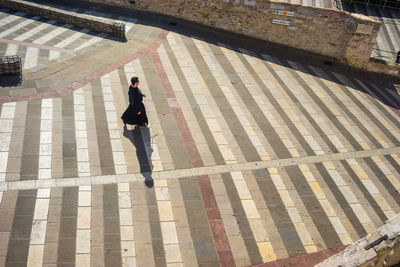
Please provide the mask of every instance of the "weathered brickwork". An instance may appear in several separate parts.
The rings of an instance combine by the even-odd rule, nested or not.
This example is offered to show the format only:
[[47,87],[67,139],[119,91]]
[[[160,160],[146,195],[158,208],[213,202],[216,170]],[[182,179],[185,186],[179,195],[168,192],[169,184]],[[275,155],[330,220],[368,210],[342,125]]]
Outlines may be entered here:
[[[312,52],[336,58],[345,63],[358,67],[366,66],[379,31],[380,23],[372,20],[365,16],[341,11],[284,3],[257,2],[253,1],[193,0],[138,0],[134,1],[124,0],[86,0],[90,2],[104,3],[142,10],[146,10],[176,17],[214,27],[250,36],[271,42]],[[276,14],[276,10],[294,12],[294,16],[280,15]],[[289,26],[272,23],[273,19],[291,22]]]
[[[347,12],[330,9],[320,8],[287,3],[273,3],[262,0],[258,1],[236,0],[131,0],[80,0],[86,2],[99,3],[145,11],[149,11],[179,18],[209,26],[249,36],[284,46],[291,47],[336,59],[348,65],[374,71],[382,71],[380,66],[376,69],[376,64],[370,64],[369,59],[379,31],[380,23],[360,14],[352,14]],[[100,18],[94,18],[88,15],[77,14],[20,0],[0,0],[1,6],[7,7],[48,18],[115,35],[114,25],[112,20]],[[397,72],[393,66],[384,71],[388,73]]]
[[115,24],[114,20],[103,18],[94,17],[89,15],[83,14],[78,14],[60,9],[38,4],[25,1],[17,0],[0,0],[0,6],[24,12],[30,14],[39,16],[45,18],[57,20],[57,21],[69,23],[83,28],[87,28],[93,30],[110,34],[119,37],[124,38],[125,34],[119,30],[120,26]]

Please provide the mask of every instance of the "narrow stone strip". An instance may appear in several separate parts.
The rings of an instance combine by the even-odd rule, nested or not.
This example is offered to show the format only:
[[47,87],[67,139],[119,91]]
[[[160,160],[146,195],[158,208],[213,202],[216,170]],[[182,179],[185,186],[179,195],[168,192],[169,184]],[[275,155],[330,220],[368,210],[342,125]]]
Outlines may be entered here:
[[[0,148],[0,181],[5,182],[6,180],[7,168],[9,156],[9,153],[12,147],[11,144],[11,140],[14,126],[13,123],[15,115],[16,105],[15,101],[10,103],[6,103],[1,106],[0,123],[0,139],[2,140]],[[1,200],[2,193],[0,193],[0,204]]]
[[53,98],[53,107],[52,105],[53,112],[53,116],[52,120],[53,124],[52,129],[52,153],[51,151],[52,157],[52,161],[51,165],[54,167],[51,170],[51,177],[57,179],[64,177],[63,169],[63,129],[62,106],[62,99],[58,98]]
[[[186,210],[182,195],[182,189],[179,182],[179,179],[171,179],[167,180],[163,180],[166,182],[164,184],[156,182],[156,196],[161,195],[160,197],[161,199],[167,189],[169,198],[171,203],[176,229],[177,238],[179,242],[180,253],[182,260],[183,266],[198,266],[194,244],[193,240],[191,237],[190,227]],[[161,187],[166,183],[167,183],[167,187]],[[163,234],[164,240],[167,235]],[[158,187],[160,187],[159,192],[157,190]]]
[[[157,203],[155,188],[153,187],[149,189],[146,188],[145,192],[145,196],[148,215],[148,219],[150,228],[151,238],[151,243],[153,248],[154,262],[156,267],[160,266],[161,267],[167,267],[167,253],[166,246],[163,245],[162,219],[165,214],[160,212],[164,212],[165,210],[160,211],[160,207],[158,207],[158,201]],[[144,147],[142,142],[138,145]],[[164,182],[158,181],[159,184]],[[154,183],[155,187],[157,185],[157,183]]]
[[[45,239],[49,209],[50,197],[50,189],[39,189],[37,192],[37,196],[33,221],[33,225],[31,234],[28,258],[28,266],[43,266],[43,260]],[[46,179],[51,178],[51,162],[52,158],[51,154],[52,136],[52,119],[53,115],[52,104],[52,99],[42,99],[41,117],[40,136],[39,161],[39,168],[38,179]]]
[[6,267],[9,263],[10,265],[15,264],[27,265],[28,256],[30,239],[31,235],[32,227],[33,216],[35,208],[36,190],[26,190],[24,191],[19,191],[12,224],[10,240],[9,240],[7,253],[6,260]]
[[87,186],[79,186],[78,199],[77,227],[75,265],[78,266],[90,266],[91,264],[91,209],[92,204],[91,201],[91,185]]
[[[226,165],[220,165],[208,167],[202,167],[186,169],[172,170],[152,173],[153,180],[157,180],[161,178],[167,179],[187,177],[195,173],[205,175],[221,173],[233,171],[254,170],[263,169],[273,167],[278,167],[293,166],[301,164],[309,164],[318,163],[326,161],[336,161],[356,158],[360,158],[376,156],[392,155],[393,157],[397,157],[397,160],[400,164],[400,158],[394,154],[400,154],[400,147],[385,149],[380,149],[365,151],[352,152],[333,154],[328,154],[321,156],[313,156],[302,158],[294,158],[275,160],[241,163]],[[101,184],[110,184],[115,183],[119,180],[126,182],[143,181],[143,175],[139,173],[135,173],[127,175],[113,175],[93,176],[89,179],[80,178],[48,179],[45,181],[19,181],[0,183],[0,187],[5,191],[34,189],[58,187],[68,187],[76,185],[76,180],[90,181],[92,185]]]
[[35,209],[32,226],[31,236],[30,240],[28,258],[27,262],[28,266],[39,267],[43,265],[43,260],[45,241],[46,231],[48,220],[47,222],[48,217],[50,197],[50,189],[38,189],[36,199]]
[[167,180],[158,180],[155,185],[155,189],[158,211],[160,218],[160,222],[162,234],[164,248],[166,261],[167,265],[182,265],[182,258],[180,250],[175,220],[179,219],[174,217],[174,215],[170,195],[167,184]]
[[[29,246],[31,235],[33,218],[34,214],[36,194],[36,190],[27,190],[25,191],[19,191],[17,201],[15,213],[13,219],[13,223],[6,259],[6,264],[20,263],[26,265],[28,258]],[[40,123],[41,101],[32,101],[28,103],[27,110],[27,118],[25,122],[25,134],[23,144],[21,176],[21,180],[36,180],[38,176],[38,166],[40,131]]]
[[9,247],[8,246],[10,242],[11,236],[12,225],[18,196],[18,191],[12,191],[10,192],[4,192],[2,197],[2,201],[0,204],[0,216],[2,219],[0,222],[0,265],[6,266],[6,258],[8,251]]
[[90,169],[89,155],[88,144],[87,123],[85,109],[85,101],[82,87],[73,92],[74,104],[74,115],[75,125],[76,147],[78,174],[79,177],[86,177],[91,176]]
[[[115,110],[114,98],[112,93],[110,75],[105,75],[101,77],[101,83],[103,95],[106,118],[108,126],[108,134],[110,138],[112,152],[115,171],[116,174],[127,174],[127,169],[125,157],[122,146],[120,134],[115,132],[111,132],[111,130],[119,130],[119,125],[117,117]],[[111,134],[116,134],[112,137]]]
[[[199,176],[198,179],[199,186],[202,194],[203,204],[204,204],[209,222],[220,261],[222,266],[233,266],[235,265],[232,253],[226,235],[222,220],[208,176]],[[182,110],[178,107],[174,108],[171,108],[176,119],[178,128],[182,137],[186,148],[189,152],[189,156],[193,167],[204,166],[200,155],[196,147],[192,136],[182,113]],[[152,54],[152,58],[158,75],[161,81],[163,89],[167,97],[175,98],[174,93],[167,77],[159,56],[155,50]]]
[[137,266],[155,266],[154,252],[152,243],[152,239],[150,225],[149,215],[147,206],[146,193],[146,187],[142,180],[139,182],[130,183],[130,192],[132,204],[133,226],[134,236],[136,251],[136,258]]
[[27,112],[25,124],[25,135],[23,141],[23,149],[21,169],[21,180],[35,180],[38,178],[39,156],[40,140],[41,136],[40,131],[41,117],[40,119],[41,107],[41,101],[39,100],[29,101],[27,107]]
[[[102,174],[101,170],[99,150],[98,140],[97,139],[96,124],[94,108],[92,93],[92,88],[90,85],[86,85],[81,89],[83,89],[84,103],[84,109],[86,121],[86,132],[87,137],[85,142],[85,137],[78,138],[79,142],[81,142],[85,145],[87,145],[89,160],[90,169],[89,172],[92,176],[97,176]],[[82,133],[83,137],[86,135]]]
[[63,156],[63,171],[64,177],[74,177],[78,176],[77,156],[76,145],[77,147],[76,140],[75,122],[74,115],[74,102],[73,95],[72,93],[62,98],[62,109],[63,141],[63,150],[62,148]]
[[[103,90],[99,79],[91,83],[94,112],[97,138],[100,162],[101,172],[104,176],[105,175],[115,174],[115,168],[111,142],[109,134],[109,129],[108,124],[106,119],[107,117],[104,104]],[[113,127],[118,130],[118,123],[114,123]]]
[[119,206],[120,222],[121,244],[122,266],[136,266],[136,253],[135,242],[133,221],[132,214],[132,201],[130,193],[130,183],[118,183],[118,196]]
[[93,185],[91,193],[92,199],[91,204],[92,202],[91,217],[91,245],[90,252],[91,262],[91,266],[101,267],[105,266],[104,255],[104,230],[103,195],[103,185]]
[[39,160],[39,168],[38,179],[47,179],[52,178],[51,171],[52,167],[52,153],[53,123],[53,103],[52,99],[43,99],[42,102],[41,120],[40,133],[40,137]]
[[198,181],[198,177],[189,177],[185,178],[180,178],[179,183],[182,190],[182,198],[188,219],[190,231],[190,236],[193,241],[194,248],[196,253],[197,263],[199,265],[217,265],[221,266],[221,260],[219,260],[219,256],[214,242],[212,230],[210,230],[210,226],[207,214],[203,202]]
[[78,207],[78,203],[79,191],[77,187],[67,187],[63,188],[62,199],[62,203],[60,223],[60,227],[58,248],[57,257],[58,255],[57,264],[74,265],[76,262],[76,248],[77,226]]
[[58,250],[60,227],[62,203],[62,196],[63,188],[52,188],[50,191],[50,198],[49,205],[45,238],[44,246],[43,265],[50,264],[57,264]]
[[104,266],[122,266],[121,247],[120,223],[119,212],[118,188],[117,184],[112,184],[108,185],[103,185],[103,205],[104,227]]

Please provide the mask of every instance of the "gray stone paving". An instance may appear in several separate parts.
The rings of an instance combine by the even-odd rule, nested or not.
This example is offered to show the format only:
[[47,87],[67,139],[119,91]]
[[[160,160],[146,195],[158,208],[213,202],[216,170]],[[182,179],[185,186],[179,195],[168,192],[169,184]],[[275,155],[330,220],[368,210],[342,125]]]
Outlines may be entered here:
[[[22,22],[25,31],[11,31],[5,25],[0,31],[8,41],[0,49],[21,52],[32,67],[24,71],[24,83],[19,87],[1,88],[0,123],[0,208],[0,226],[0,265],[49,266],[59,264],[82,266],[247,266],[348,245],[380,227],[389,218],[400,212],[400,97],[395,84],[378,78],[348,73],[313,62],[295,61],[249,45],[239,46],[210,34],[205,37],[184,28],[166,30],[140,22],[133,24],[126,44],[110,39],[99,39],[82,29],[53,25],[2,9],[0,13],[0,26],[6,17],[16,30]],[[119,117],[128,105],[127,88],[131,76],[140,76],[140,89],[146,94],[145,102],[151,128],[124,127]],[[72,50],[43,49],[31,46],[39,39],[48,47]],[[25,34],[31,39],[20,38],[20,45],[10,42]],[[89,46],[78,52],[73,50],[88,42]],[[44,30],[30,35],[35,26]]]

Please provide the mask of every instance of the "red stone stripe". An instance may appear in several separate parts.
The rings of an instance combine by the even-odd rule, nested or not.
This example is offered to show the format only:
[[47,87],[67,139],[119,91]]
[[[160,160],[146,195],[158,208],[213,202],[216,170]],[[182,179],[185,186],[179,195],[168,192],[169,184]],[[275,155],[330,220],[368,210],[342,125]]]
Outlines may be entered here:
[[1,38],[0,39],[0,43],[14,44],[20,46],[32,47],[41,49],[46,50],[50,50],[62,52],[69,53],[73,52],[73,50],[61,48],[50,46],[42,45],[34,43],[24,42],[22,41],[12,40]]
[[[221,266],[225,266],[229,267],[236,266],[230,246],[227,238],[226,233],[222,219],[211,184],[209,177],[207,175],[198,176],[198,182],[202,196],[203,203],[205,208],[215,247],[217,251]],[[201,156],[197,148],[192,135],[183,114],[182,110],[176,103],[177,107],[170,107],[177,123],[178,127],[180,133],[186,149],[188,153],[193,167],[200,167],[204,166]],[[152,50],[151,54],[154,65],[161,82],[164,92],[168,98],[176,98],[159,56],[156,50]]]
[[6,96],[0,97],[0,103],[19,101],[26,101],[35,99],[52,98],[57,97],[61,97],[79,88],[80,88],[98,78],[117,69],[138,58],[144,55],[156,50],[161,44],[162,40],[164,40],[169,31],[163,30],[156,39],[151,45],[113,64],[109,65],[102,69],[93,73],[90,75],[63,88],[53,92],[44,93],[40,94],[22,95],[18,96]]

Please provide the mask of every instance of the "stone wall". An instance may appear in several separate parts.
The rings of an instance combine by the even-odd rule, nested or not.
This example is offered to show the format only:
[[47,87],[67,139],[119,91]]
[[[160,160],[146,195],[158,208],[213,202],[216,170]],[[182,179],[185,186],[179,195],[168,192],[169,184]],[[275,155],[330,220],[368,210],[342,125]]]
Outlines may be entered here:
[[376,39],[381,24],[365,16],[341,11],[283,3],[273,3],[265,1],[229,0],[97,0],[84,0],[89,2],[107,4],[167,15],[213,27],[249,36],[286,46],[293,47],[314,53],[335,58],[342,62],[359,68],[366,67]]
[[[329,258],[315,266],[316,267],[362,266],[362,267],[373,266],[397,266],[400,262],[400,214],[387,221],[382,227],[378,228],[375,233],[371,234],[349,246],[341,252]],[[387,234],[387,239],[367,250],[364,248],[369,244]]]
[[21,0],[0,0],[0,7],[4,7],[24,12],[25,13],[39,16],[44,18],[57,20],[58,21],[68,23],[84,28],[86,28],[100,32],[108,33],[108,34],[123,38],[125,37],[125,32],[121,32],[119,24],[115,24],[114,20],[104,18],[100,18],[84,14],[79,14],[39,4],[25,1]]

